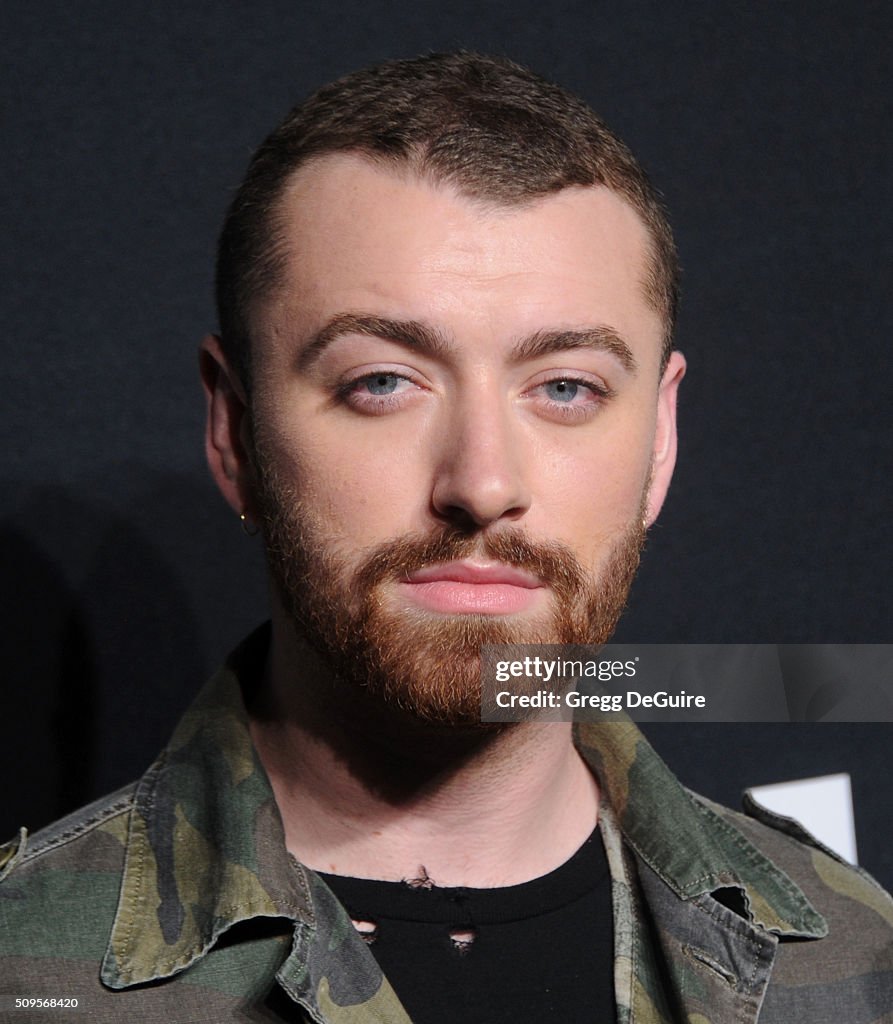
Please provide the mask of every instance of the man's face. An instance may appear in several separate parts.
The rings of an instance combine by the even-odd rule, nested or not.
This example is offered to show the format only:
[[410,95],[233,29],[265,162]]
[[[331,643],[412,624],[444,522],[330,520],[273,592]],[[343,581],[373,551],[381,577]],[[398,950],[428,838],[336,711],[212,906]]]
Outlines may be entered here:
[[443,186],[384,170],[356,156],[334,156],[315,161],[297,173],[280,206],[288,254],[283,280],[255,317],[252,409],[255,502],[267,536],[270,563],[284,606],[309,638],[332,658],[335,669],[425,719],[466,723],[478,718],[478,650],[480,642],[603,642],[610,634],[634,573],[646,521],[656,516],[668,484],[675,451],[674,399],[683,364],[678,354],[660,379],[661,319],[645,298],[647,233],[635,212],[603,188],[569,189],[525,207],[484,207]]

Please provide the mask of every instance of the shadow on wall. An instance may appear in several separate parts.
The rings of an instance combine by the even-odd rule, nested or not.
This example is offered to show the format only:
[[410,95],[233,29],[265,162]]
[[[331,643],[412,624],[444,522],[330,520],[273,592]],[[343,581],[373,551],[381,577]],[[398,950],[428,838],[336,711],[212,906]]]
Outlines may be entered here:
[[0,532],[0,557],[5,568],[5,585],[3,593],[4,675],[0,772],[11,783],[5,787],[0,817],[4,839],[15,825],[31,820],[46,821],[84,799],[91,790],[91,775],[96,744],[96,672],[88,629],[78,602],[59,567],[28,537],[7,523]]
[[[92,490],[6,484],[10,513],[0,526],[0,551],[5,571],[2,611],[5,679],[0,702],[0,774],[7,781],[0,807],[0,842],[24,823],[32,832],[62,814],[133,779],[154,759],[184,707],[231,645],[266,614],[258,545],[251,545],[224,512],[210,485],[192,478],[132,467],[113,470],[121,506],[95,503],[84,496]],[[236,609],[227,598],[236,592],[246,596]]]

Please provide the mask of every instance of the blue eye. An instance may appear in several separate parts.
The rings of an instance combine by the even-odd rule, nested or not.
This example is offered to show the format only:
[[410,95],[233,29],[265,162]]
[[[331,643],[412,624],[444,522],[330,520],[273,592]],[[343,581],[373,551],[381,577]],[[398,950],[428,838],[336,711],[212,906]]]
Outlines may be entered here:
[[580,386],[575,382],[570,380],[557,379],[552,381],[547,382],[544,386],[546,393],[551,400],[564,403],[571,402],[577,395]]
[[399,411],[416,397],[424,390],[406,374],[390,369],[380,369],[346,380],[338,386],[335,395],[336,400],[361,413],[376,415]]
[[385,374],[383,373],[370,376],[363,379],[363,383],[370,394],[377,395],[386,395],[393,394],[397,387],[398,383],[402,378],[395,374]]

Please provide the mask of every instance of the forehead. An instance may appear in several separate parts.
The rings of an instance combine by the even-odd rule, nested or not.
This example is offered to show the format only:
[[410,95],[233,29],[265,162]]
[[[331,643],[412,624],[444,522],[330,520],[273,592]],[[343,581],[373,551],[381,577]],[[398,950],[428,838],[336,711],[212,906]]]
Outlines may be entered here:
[[428,320],[460,339],[467,330],[497,329],[507,336],[543,329],[607,323],[624,336],[638,338],[658,355],[662,333],[661,319],[645,295],[651,239],[638,214],[606,187],[569,188],[523,205],[498,205],[469,198],[450,185],[421,178],[407,169],[382,167],[361,156],[340,154],[315,159],[296,172],[280,200],[276,216],[285,258],[283,275],[265,309],[271,321],[298,321],[309,330],[340,312],[351,311]]

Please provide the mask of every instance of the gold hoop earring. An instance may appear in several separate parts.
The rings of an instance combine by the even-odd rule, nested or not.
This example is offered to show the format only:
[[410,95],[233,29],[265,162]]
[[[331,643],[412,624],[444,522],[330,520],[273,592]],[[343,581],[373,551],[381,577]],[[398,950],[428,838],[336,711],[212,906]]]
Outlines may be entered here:
[[245,512],[241,512],[239,516],[242,530],[246,536],[253,537],[257,535],[259,531],[257,525],[251,522]]

